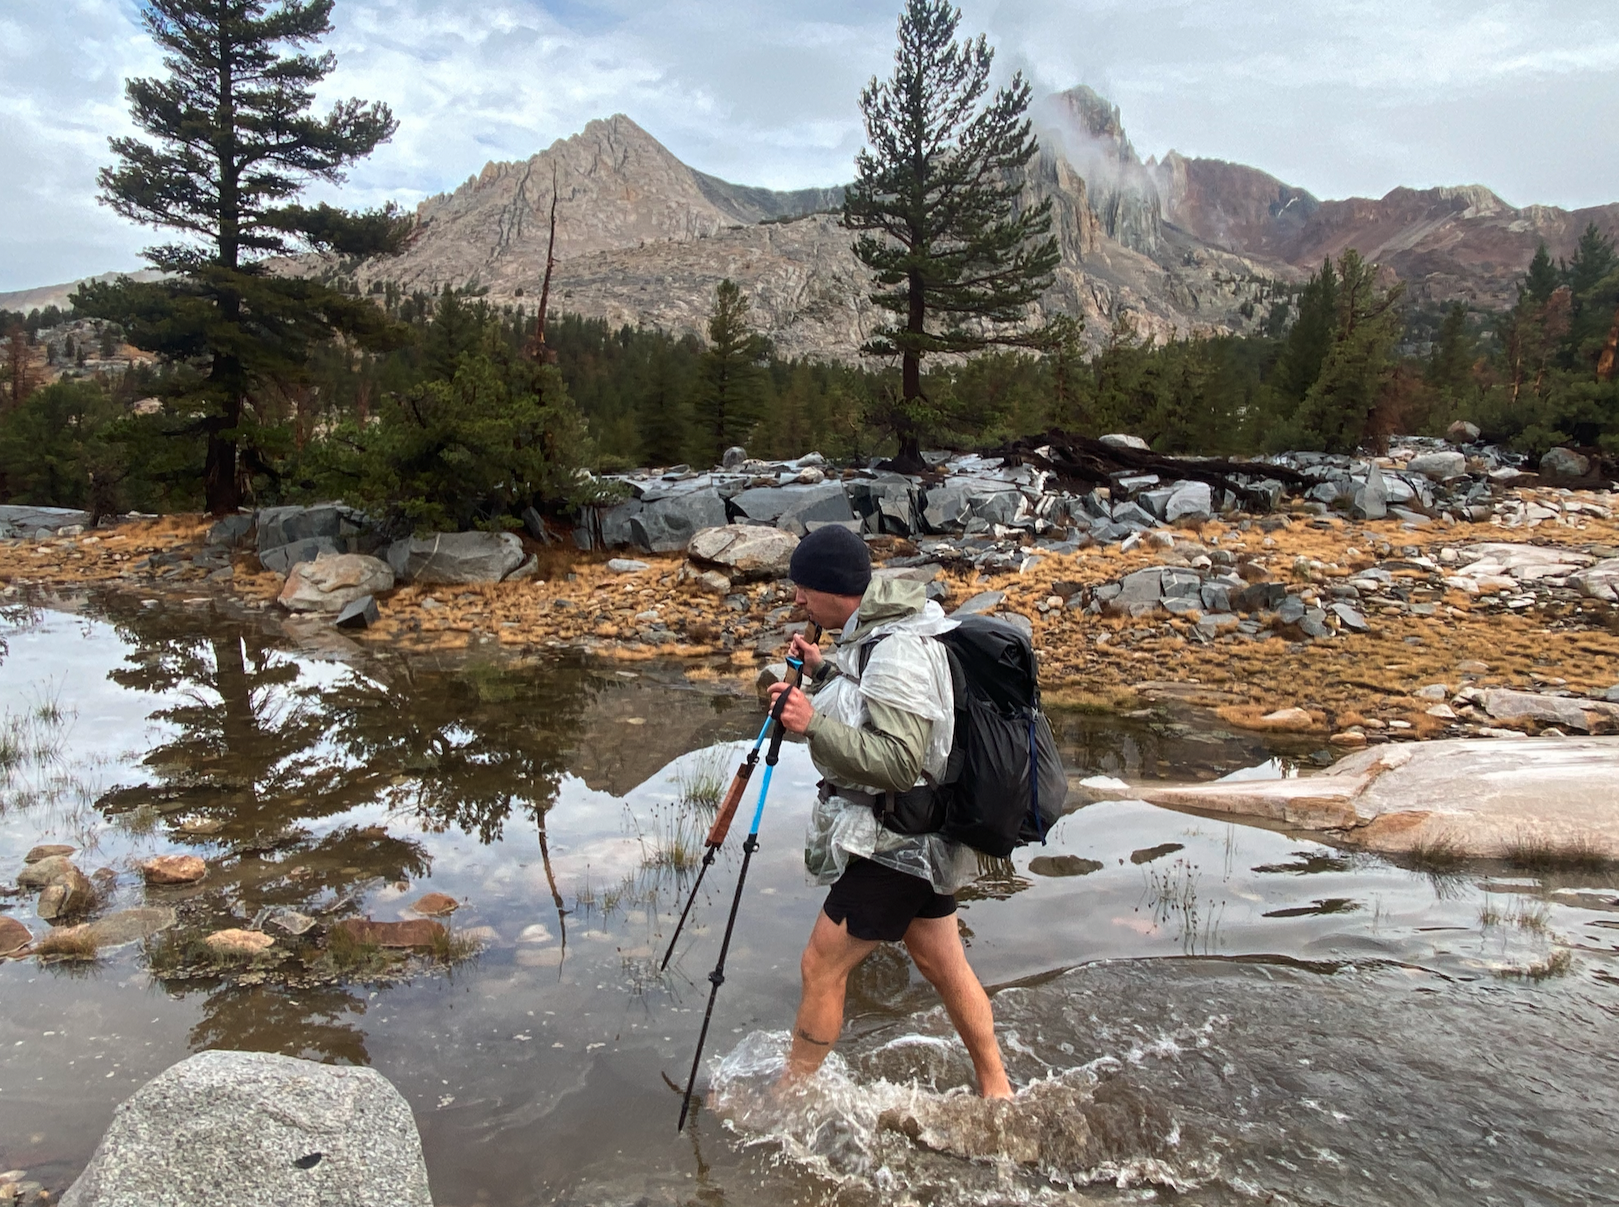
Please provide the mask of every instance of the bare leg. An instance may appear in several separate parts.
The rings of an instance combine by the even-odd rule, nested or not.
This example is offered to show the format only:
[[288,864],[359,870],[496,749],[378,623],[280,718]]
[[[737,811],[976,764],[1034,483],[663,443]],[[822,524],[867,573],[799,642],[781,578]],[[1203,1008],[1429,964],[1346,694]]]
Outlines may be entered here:
[[987,1098],[1009,1098],[1013,1094],[1003,1066],[993,1027],[991,1002],[968,963],[954,914],[941,918],[912,920],[903,941],[921,973],[938,991],[952,1021],[968,1049],[975,1068],[981,1094]]
[[795,1080],[813,1075],[820,1067],[841,1029],[848,976],[878,944],[850,936],[845,923],[834,923],[822,911],[817,916],[808,945],[801,960],[802,995],[794,1030],[786,1077]]

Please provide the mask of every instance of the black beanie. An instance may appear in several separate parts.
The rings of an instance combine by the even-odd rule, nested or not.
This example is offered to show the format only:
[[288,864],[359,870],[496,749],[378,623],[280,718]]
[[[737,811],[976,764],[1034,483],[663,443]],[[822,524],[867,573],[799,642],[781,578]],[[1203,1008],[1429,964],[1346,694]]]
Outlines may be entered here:
[[846,596],[863,596],[871,580],[871,560],[867,546],[859,535],[840,525],[830,524],[810,532],[799,543],[791,556],[789,576],[796,585],[805,589]]

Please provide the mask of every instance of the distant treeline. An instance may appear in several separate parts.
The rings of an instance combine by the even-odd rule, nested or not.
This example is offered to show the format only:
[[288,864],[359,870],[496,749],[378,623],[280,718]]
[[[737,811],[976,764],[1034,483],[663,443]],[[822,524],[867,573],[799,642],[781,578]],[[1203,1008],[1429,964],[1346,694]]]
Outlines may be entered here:
[[[240,431],[245,484],[259,503],[338,496],[393,514],[402,525],[501,525],[534,500],[564,511],[591,494],[576,470],[713,462],[732,443],[763,457],[789,457],[816,449],[837,460],[864,461],[896,447],[885,413],[899,395],[896,370],[780,357],[749,325],[746,298],[728,282],[717,291],[706,338],[554,315],[540,345],[533,312],[458,292],[406,295],[391,287],[375,299],[398,325],[391,351],[364,353],[340,340],[316,344],[302,369],[254,396]],[[1275,302],[1260,333],[1148,344],[1121,318],[1096,353],[1083,353],[1077,337],[1045,354],[989,353],[928,371],[923,384],[938,420],[930,443],[978,448],[1057,427],[1084,434],[1131,431],[1165,453],[1222,454],[1305,449],[1347,451],[1395,433],[1440,433],[1457,418],[1479,423],[1486,437],[1535,453],[1562,443],[1619,454],[1619,386],[1612,361],[1619,307],[1619,261],[1611,240],[1592,228],[1566,264],[1538,253],[1508,312],[1411,305],[1353,253],[1323,266],[1293,297]],[[0,491],[10,501],[116,509],[189,510],[202,504],[203,437],[176,400],[193,388],[201,368],[183,363],[38,387],[36,335],[74,316],[45,311],[9,319],[0,365]]]

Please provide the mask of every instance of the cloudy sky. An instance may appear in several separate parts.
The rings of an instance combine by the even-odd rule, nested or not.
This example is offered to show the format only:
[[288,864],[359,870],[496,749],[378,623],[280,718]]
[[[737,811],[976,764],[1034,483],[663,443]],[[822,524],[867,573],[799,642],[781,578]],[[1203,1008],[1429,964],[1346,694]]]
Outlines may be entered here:
[[[1121,105],[1125,126],[1142,157],[1169,151],[1247,162],[1324,197],[1380,195],[1396,185],[1486,183],[1515,205],[1536,202],[1572,207],[1619,200],[1619,27],[1591,0],[985,0],[963,0],[964,30],[988,32],[1003,68],[1022,68],[1043,91],[1088,83]],[[491,159],[524,158],[596,117],[624,111],[691,165],[738,182],[785,188],[844,181],[862,137],[855,98],[866,78],[889,70],[898,0],[416,0],[338,0],[331,44],[340,61],[322,96],[385,100],[401,121],[397,138],[353,172],[341,195],[348,204],[413,203],[458,184]],[[160,70],[132,0],[0,0],[0,292],[139,266],[138,250],[154,238],[96,205],[94,178],[110,134],[127,131],[123,80]]]

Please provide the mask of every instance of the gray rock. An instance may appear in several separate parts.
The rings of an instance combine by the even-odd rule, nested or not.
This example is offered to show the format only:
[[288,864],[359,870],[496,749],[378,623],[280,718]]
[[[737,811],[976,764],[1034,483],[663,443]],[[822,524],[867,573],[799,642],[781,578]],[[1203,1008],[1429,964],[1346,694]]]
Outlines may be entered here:
[[1112,522],[1115,526],[1121,526],[1134,530],[1142,531],[1149,530],[1157,526],[1157,518],[1134,502],[1125,502],[1116,505],[1113,509]]
[[1241,592],[1237,602],[1238,610],[1249,613],[1267,611],[1276,608],[1287,596],[1284,584],[1276,582],[1253,583]]
[[640,512],[630,518],[630,526],[636,543],[650,552],[678,552],[684,550],[695,533],[703,529],[726,525],[726,504],[712,487],[645,504]]
[[1586,597],[1604,600],[1610,603],[1619,603],[1619,558],[1609,558],[1598,562],[1569,576],[1566,582]]
[[336,1067],[268,1053],[211,1050],[200,1053],[161,1073],[120,1106],[84,1172],[62,1198],[62,1207],[190,1207],[204,1203],[229,1203],[239,1207],[277,1207],[297,1203],[328,1203],[354,1207],[432,1207],[425,1162],[410,1107],[396,1089],[375,1070],[350,1066]]
[[633,544],[636,538],[630,520],[644,508],[640,500],[631,499],[600,512],[600,535],[604,547],[612,548]]
[[509,532],[442,533],[396,541],[386,549],[386,560],[401,581],[434,584],[452,584],[498,582],[524,562],[525,556],[519,537]]
[[782,487],[755,487],[741,491],[730,500],[733,507],[746,519],[761,523],[774,522],[796,499],[801,492]]
[[1446,439],[1453,444],[1464,444],[1476,441],[1480,438],[1481,431],[1478,426],[1470,422],[1459,420],[1452,423],[1447,430]]
[[950,614],[954,616],[962,616],[989,613],[1005,599],[1004,591],[985,591],[971,597],[965,601]]
[[1118,448],[1126,448],[1149,451],[1150,447],[1144,439],[1133,435],[1115,433],[1103,435],[1099,438],[1100,442]]
[[326,538],[340,551],[353,549],[353,542],[369,526],[365,516],[354,509],[335,504],[323,504],[311,507],[287,506],[261,509],[256,515],[257,547],[260,553],[282,546],[313,538]]
[[260,550],[259,560],[263,569],[286,575],[293,565],[314,561],[319,557],[335,555],[344,552],[335,541],[327,537],[314,537]]
[[788,531],[756,525],[727,525],[703,530],[693,536],[687,548],[688,556],[702,562],[723,567],[728,577],[735,581],[781,578],[787,574],[792,555],[798,544],[798,538]]
[[64,528],[77,526],[82,529],[90,524],[90,515],[86,511],[51,507],[39,507],[20,505],[0,505],[0,522],[21,533],[36,533],[43,531],[49,536],[53,536]]
[[725,470],[734,471],[741,467],[748,458],[746,449],[741,446],[732,446],[725,450],[722,457],[722,466]]
[[1295,595],[1287,595],[1280,601],[1275,610],[1278,623],[1285,626],[1298,624],[1304,620],[1307,610],[1306,605],[1300,597]]
[[1549,450],[1541,459],[1538,470],[1543,477],[1557,479],[1585,478],[1590,469],[1589,458],[1567,448],[1557,447]]
[[1619,703],[1619,684],[1614,684],[1607,689],[1602,698],[1606,701],[1612,703]]
[[539,563],[536,555],[530,554],[516,569],[508,573],[502,581],[508,583],[519,582],[534,578],[539,574]]
[[945,486],[928,489],[921,517],[928,530],[936,533],[949,531],[963,527],[970,513],[968,494],[964,489]]
[[394,573],[389,564],[368,554],[329,554],[311,561],[298,563],[291,568],[277,601],[290,611],[340,613],[357,600],[394,588]]
[[797,536],[805,535],[811,530],[809,524],[846,524],[855,519],[848,497],[840,483],[827,483],[807,488],[780,513],[776,526]]
[[255,524],[254,515],[243,513],[225,516],[210,526],[206,540],[206,545],[223,548],[232,548],[244,543],[247,537],[254,532]]
[[1166,522],[1172,524],[1182,521],[1201,522],[1214,518],[1214,503],[1211,489],[1206,483],[1187,481],[1177,484],[1166,502],[1163,515]]
[[1155,603],[1161,598],[1163,577],[1162,572],[1158,567],[1154,567],[1132,572],[1121,580],[1121,591],[1117,599],[1120,604],[1126,606],[1134,604]]
[[1363,633],[1369,631],[1369,626],[1363,614],[1353,607],[1345,603],[1337,602],[1330,605],[1330,610],[1339,620],[1343,627],[1352,631]]
[[1356,517],[1371,520],[1379,520],[1386,517],[1389,494],[1386,482],[1378,465],[1373,461],[1369,466],[1366,481],[1355,493],[1353,503],[1353,512]]
[[1586,732],[1591,728],[1591,721],[1576,700],[1502,688],[1493,688],[1483,691],[1483,707],[1491,717],[1498,720],[1513,719],[1528,719]]
[[547,544],[551,542],[552,536],[539,512],[532,505],[523,509],[520,516],[525,529],[532,538]]
[[1142,491],[1135,499],[1136,504],[1148,512],[1156,519],[1162,521],[1165,517],[1165,511],[1168,502],[1175,492],[1175,487],[1169,486]]
[[1010,525],[1020,518],[1024,508],[1024,498],[1020,492],[1013,490],[986,492],[973,492],[968,496],[970,514],[991,524]]
[[1031,618],[1022,614],[1008,613],[999,618],[1019,631],[1027,638],[1033,638],[1033,622]]
[[105,950],[141,941],[175,925],[178,916],[172,908],[160,906],[147,906],[121,911],[85,924],[83,929],[96,943],[99,950]]
[[1176,567],[1165,567],[1160,572],[1161,589],[1163,597],[1167,599],[1177,598],[1194,600],[1201,604],[1202,577],[1195,571]]
[[374,597],[369,594],[351,601],[342,608],[335,621],[335,627],[349,629],[366,629],[377,623],[381,617]]
[[650,568],[650,564],[636,559],[612,558],[606,564],[606,568],[610,573],[621,574],[639,573]]
[[1462,453],[1453,451],[1440,451],[1411,458],[1407,463],[1407,470],[1412,473],[1420,474],[1434,481],[1442,481],[1462,475],[1466,472],[1466,457]]
[[1229,584],[1210,582],[1202,584],[1199,594],[1203,607],[1208,611],[1216,613],[1227,613],[1233,610],[1232,589]]

